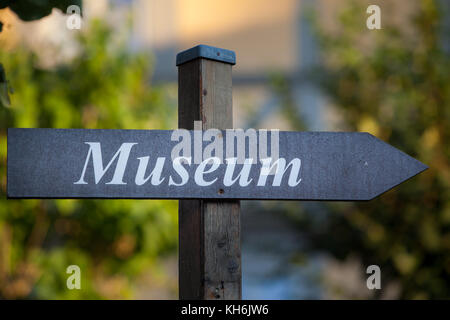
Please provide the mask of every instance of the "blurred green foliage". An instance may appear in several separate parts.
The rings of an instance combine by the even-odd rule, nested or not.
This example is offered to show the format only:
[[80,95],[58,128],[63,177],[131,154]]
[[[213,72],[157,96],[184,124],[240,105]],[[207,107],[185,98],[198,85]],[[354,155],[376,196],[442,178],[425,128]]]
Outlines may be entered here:
[[439,1],[422,0],[415,3],[416,9],[414,16],[410,19],[406,16],[403,24],[393,24],[386,18],[389,14],[383,11],[382,30],[371,31],[365,28],[365,7],[354,1],[346,7],[334,32],[320,30],[324,67],[320,72],[320,84],[336,107],[343,120],[345,128],[352,131],[367,131],[428,165],[430,169],[372,201],[365,203],[329,203],[331,212],[316,231],[312,242],[316,249],[325,250],[342,260],[356,254],[365,266],[375,264],[381,266],[383,290],[375,291],[375,298],[382,298],[386,289],[393,284],[399,287],[398,297],[410,299],[450,298],[450,80],[449,30],[444,30],[443,10],[439,6]]
[[[69,62],[46,69],[39,68],[38,58],[26,48],[17,48],[9,52],[0,51],[0,61],[3,65],[13,92],[10,107],[0,104],[0,298],[60,298],[64,299],[85,298],[134,298],[136,279],[144,273],[157,278],[149,281],[160,281],[161,272],[160,257],[177,252],[177,201],[115,200],[6,200],[6,128],[11,127],[149,129],[161,129],[173,127],[176,121],[175,104],[165,89],[155,87],[150,83],[151,69],[150,56],[129,52],[126,41],[117,40],[111,28],[97,21],[77,37],[78,54]],[[80,265],[82,278],[81,282],[82,290],[68,290],[66,286],[66,267],[72,264]],[[176,297],[176,278],[171,289]]]
[[76,5],[81,8],[82,4],[82,0],[0,0],[0,10],[8,7],[17,14],[19,18],[25,21],[30,21],[40,19],[50,14],[54,7],[55,8],[59,9],[64,13],[66,13],[67,8],[72,5]]

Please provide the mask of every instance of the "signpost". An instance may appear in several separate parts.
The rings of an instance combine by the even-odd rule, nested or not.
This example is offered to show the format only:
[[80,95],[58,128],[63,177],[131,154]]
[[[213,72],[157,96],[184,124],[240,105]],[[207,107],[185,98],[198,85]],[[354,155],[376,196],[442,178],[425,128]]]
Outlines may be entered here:
[[[267,174],[268,165],[264,166],[264,159],[254,154],[255,161],[240,164],[225,158],[227,146],[232,142],[235,148],[237,144],[236,136],[246,139],[248,147],[249,136],[240,135],[234,130],[218,131],[217,135],[223,139],[223,159],[217,158],[217,165],[212,165],[213,157],[202,157],[196,165],[191,151],[190,163],[172,160],[172,151],[180,142],[171,140],[177,131],[161,130],[30,129],[8,129],[8,198],[122,198],[165,199],[264,199],[287,200],[369,200],[373,198],[426,169],[425,165],[367,133],[315,132],[279,132],[279,170],[277,174]],[[257,141],[254,146],[254,151],[262,151],[264,144]],[[203,151],[213,142],[203,142]],[[195,131],[184,131],[193,139]]]
[[180,299],[241,299],[240,199],[307,200],[338,200],[345,201],[370,200],[426,169],[425,165],[367,133],[347,132],[284,132],[261,130],[232,130],[231,66],[236,62],[232,51],[205,46],[198,46],[177,55],[179,71],[179,127],[184,130],[96,130],[74,129],[8,129],[7,193],[9,198],[86,198],[179,199],[179,271]]

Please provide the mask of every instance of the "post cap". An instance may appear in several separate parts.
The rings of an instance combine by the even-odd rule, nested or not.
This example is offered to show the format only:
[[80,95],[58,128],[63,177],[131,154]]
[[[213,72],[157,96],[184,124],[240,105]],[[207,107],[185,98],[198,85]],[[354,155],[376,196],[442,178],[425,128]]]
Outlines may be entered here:
[[177,54],[176,59],[176,65],[178,66],[185,63],[198,58],[202,58],[227,63],[234,65],[236,64],[236,59],[235,52],[233,51],[206,45],[199,45],[181,52]]

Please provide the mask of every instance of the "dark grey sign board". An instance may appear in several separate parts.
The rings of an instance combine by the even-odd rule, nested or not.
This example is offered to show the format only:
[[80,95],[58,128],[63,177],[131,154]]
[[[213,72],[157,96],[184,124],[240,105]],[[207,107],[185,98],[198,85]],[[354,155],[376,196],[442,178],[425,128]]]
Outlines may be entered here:
[[[244,158],[249,158],[256,149],[257,160],[253,164],[238,162],[234,165],[232,160],[216,162],[203,154],[212,140],[223,140],[223,154],[219,159],[227,159],[228,132],[220,131],[212,138],[201,143],[200,154],[201,159],[193,159],[197,156],[195,143],[204,139],[193,141],[188,152],[185,148],[182,157],[173,162],[173,149],[183,141],[178,134],[178,140],[173,139],[174,131],[152,130],[101,130],[79,129],[8,129],[7,196],[11,198],[115,198],[156,199],[267,199],[316,200],[369,200],[427,169],[425,165],[397,149],[367,133],[323,132],[278,132],[279,148],[278,165],[270,169],[274,161],[265,163],[262,159],[271,154],[272,148],[270,132],[267,140],[252,141],[248,136]],[[211,157],[220,155],[219,147],[212,152],[210,144]],[[260,154],[263,144],[267,145],[266,154]],[[238,154],[237,137],[233,149]],[[194,131],[186,131],[192,137],[196,136]]]

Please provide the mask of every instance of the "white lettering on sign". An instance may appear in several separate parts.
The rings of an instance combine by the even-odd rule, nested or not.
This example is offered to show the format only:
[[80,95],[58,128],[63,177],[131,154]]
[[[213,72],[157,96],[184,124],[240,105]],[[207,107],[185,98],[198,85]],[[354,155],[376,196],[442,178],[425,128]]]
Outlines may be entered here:
[[[218,169],[220,164],[220,159],[216,157],[212,157],[204,160],[200,164],[196,169],[194,179],[196,184],[200,186],[208,186],[212,184],[217,181],[217,178],[214,179],[210,181],[205,181],[204,178],[204,174],[207,174],[212,172]],[[208,170],[205,169],[208,164],[212,164]]]
[[[287,184],[291,187],[297,186],[301,181],[300,175],[301,163],[301,159],[293,158],[286,166],[286,158],[280,158],[276,160],[270,158],[260,159],[262,164],[259,168],[259,178],[254,182],[250,175],[252,168],[256,165],[252,158],[247,158],[243,160],[243,166],[239,173],[235,174],[235,168],[238,163],[238,157],[225,158],[226,166],[225,173],[223,177],[223,184],[228,187],[233,185],[238,181],[239,186],[244,187],[248,186],[251,182],[257,183],[257,186],[265,186],[267,178],[273,171],[274,177],[271,186],[280,186],[283,178],[289,168],[290,170]],[[103,165],[103,160],[100,142],[84,142],[89,145],[89,148],[80,177],[74,184],[88,184],[85,179],[87,169],[91,159],[93,164],[94,178],[95,184],[99,184],[105,174],[113,165],[117,158],[117,160],[112,179],[105,184],[116,185],[123,185],[127,184],[123,180],[129,159],[131,150],[136,143],[122,143],[122,144],[105,167]],[[152,171],[147,175],[150,156],[135,158],[138,162],[137,171],[134,181],[136,185],[141,186],[149,182],[153,185],[157,186],[164,182],[166,178],[162,176],[166,161],[166,157],[158,157]],[[217,182],[220,177],[214,176],[214,172],[223,164],[219,157],[208,157],[199,164],[195,170],[194,180],[197,185],[207,187]],[[177,175],[176,178],[170,175],[168,181],[169,186],[181,186],[186,184],[189,180],[189,174],[186,168],[191,166],[192,162],[192,157],[175,157],[172,162],[172,166]]]
[[291,167],[288,183],[289,187],[296,187],[301,181],[301,177],[298,181],[297,178],[299,176],[301,164],[301,160],[295,157],[286,167],[286,161],[284,158],[280,158],[271,165],[272,159],[268,158],[266,159],[262,159],[263,164],[257,186],[265,186],[266,181],[268,176],[272,170],[276,167],[275,176],[273,181],[272,186],[281,186],[282,177],[289,167]]
[[237,162],[237,158],[227,158],[226,161],[227,161],[227,165],[224,177],[224,182],[223,182],[225,186],[229,186],[233,185],[239,178],[239,185],[243,187],[247,186],[251,183],[252,179],[249,180],[249,176],[252,163],[253,163],[253,159],[246,159],[244,163],[243,167],[241,171],[233,181],[233,175],[235,167]]
[[135,180],[136,185],[144,185],[151,177],[151,185],[158,185],[163,182],[165,178],[161,178],[161,176],[165,161],[165,157],[158,157],[156,164],[153,170],[147,178],[144,177],[147,167],[149,160],[149,156],[145,156],[147,157],[142,157],[138,158],[139,161],[139,165]]
[[114,175],[111,181],[105,184],[127,184],[123,180],[123,178],[126,167],[131,149],[136,143],[123,143],[119,149],[105,168],[103,168],[103,163],[102,159],[101,146],[99,142],[84,142],[90,146],[83,170],[80,179],[73,184],[88,184],[84,180],[84,178],[89,160],[91,155],[92,155],[94,171],[95,183],[98,184],[101,179],[117,157],[118,157],[118,161],[116,167]]
[[182,160],[186,161],[188,165],[191,165],[191,158],[185,157],[178,157],[173,160],[173,167],[174,169],[180,177],[181,178],[181,182],[179,183],[175,183],[171,176],[169,179],[169,185],[181,186],[187,183],[189,179],[189,175],[187,171],[183,166],[181,163],[181,159]]

